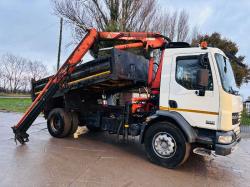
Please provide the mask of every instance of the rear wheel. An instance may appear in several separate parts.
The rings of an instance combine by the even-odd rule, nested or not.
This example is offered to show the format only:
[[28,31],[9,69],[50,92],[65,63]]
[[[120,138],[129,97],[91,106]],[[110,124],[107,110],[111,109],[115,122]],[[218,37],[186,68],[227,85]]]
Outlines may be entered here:
[[174,168],[180,165],[186,161],[189,155],[190,151],[190,144],[186,142],[185,138],[183,134],[174,124],[167,122],[160,122],[157,124],[155,124],[149,127],[146,132],[145,137],[145,147],[147,154],[148,158],[154,163],[161,165],[168,168]]
[[49,133],[54,137],[61,138],[67,137],[68,135],[72,134],[76,131],[78,124],[78,119],[76,115],[76,114],[68,112],[61,108],[55,108],[49,113],[47,121],[47,125]]

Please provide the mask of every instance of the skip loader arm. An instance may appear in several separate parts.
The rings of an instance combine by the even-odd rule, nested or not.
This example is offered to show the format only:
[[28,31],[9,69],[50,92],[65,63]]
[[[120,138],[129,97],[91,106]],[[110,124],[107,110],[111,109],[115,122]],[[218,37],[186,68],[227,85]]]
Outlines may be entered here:
[[[114,47],[118,49],[139,48],[145,48],[146,50],[150,49],[161,48],[166,44],[166,39],[169,41],[168,39],[157,33],[145,32],[98,32],[94,29],[90,29],[86,35],[58,71],[49,81],[30,106],[25,113],[18,123],[14,126],[12,128],[15,135],[15,141],[18,141],[22,144],[29,141],[29,136],[26,132],[43,109],[46,103],[56,92],[69,74],[70,74],[74,71],[76,66],[91,47],[96,43],[101,40],[120,40],[128,43],[115,46]],[[152,58],[149,63],[153,64]],[[153,69],[149,71],[152,75]]]

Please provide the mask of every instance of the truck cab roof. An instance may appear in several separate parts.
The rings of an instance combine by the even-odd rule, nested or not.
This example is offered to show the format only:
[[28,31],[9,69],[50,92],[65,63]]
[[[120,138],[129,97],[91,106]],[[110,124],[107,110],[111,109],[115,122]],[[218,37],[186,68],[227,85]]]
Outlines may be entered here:
[[222,56],[226,56],[224,52],[221,50],[217,48],[213,47],[207,47],[206,49],[199,47],[186,47],[182,48],[166,48],[166,55],[168,56],[184,54],[189,54],[189,55],[193,54],[210,53],[218,53],[224,55]]

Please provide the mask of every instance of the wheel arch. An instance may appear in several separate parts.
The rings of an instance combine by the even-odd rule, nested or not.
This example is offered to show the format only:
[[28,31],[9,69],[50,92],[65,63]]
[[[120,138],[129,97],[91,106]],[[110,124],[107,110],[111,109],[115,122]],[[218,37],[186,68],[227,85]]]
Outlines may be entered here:
[[141,133],[140,136],[140,142],[144,144],[144,140],[145,134],[148,128],[153,125],[157,123],[157,122],[164,121],[170,122],[177,126],[182,132],[186,139],[188,143],[194,143],[196,139],[197,135],[195,131],[189,123],[185,120],[183,116],[176,112],[164,111],[157,111],[155,115],[150,116],[148,121],[142,127]]

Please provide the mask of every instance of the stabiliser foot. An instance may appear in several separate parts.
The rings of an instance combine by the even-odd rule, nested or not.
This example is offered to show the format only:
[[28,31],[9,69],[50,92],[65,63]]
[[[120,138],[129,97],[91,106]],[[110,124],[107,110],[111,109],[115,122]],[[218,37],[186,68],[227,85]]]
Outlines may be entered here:
[[18,131],[15,127],[11,127],[13,130],[14,136],[15,134],[14,139],[17,145],[17,141],[21,144],[23,145],[24,144],[30,140],[28,139],[29,135],[25,132],[22,132]]

